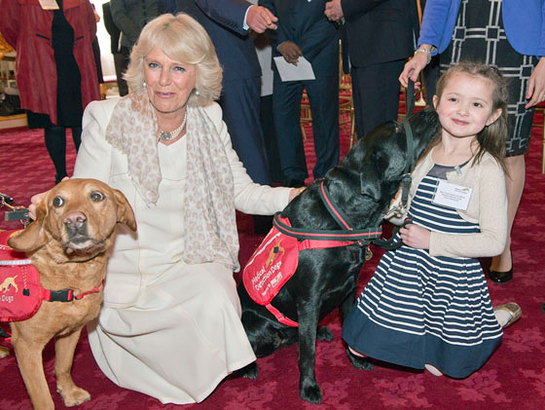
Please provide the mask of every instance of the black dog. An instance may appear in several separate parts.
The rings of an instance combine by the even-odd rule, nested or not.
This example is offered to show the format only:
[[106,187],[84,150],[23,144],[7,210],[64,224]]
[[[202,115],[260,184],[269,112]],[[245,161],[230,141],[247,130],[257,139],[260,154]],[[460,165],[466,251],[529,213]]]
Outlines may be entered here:
[[[312,403],[320,403],[322,399],[321,390],[315,378],[315,339],[332,340],[334,335],[325,327],[318,326],[318,322],[339,305],[341,320],[346,317],[355,300],[359,273],[364,264],[367,244],[356,243],[349,246],[302,250],[299,254],[299,263],[294,276],[289,279],[271,303],[287,317],[299,323],[299,327],[290,327],[280,323],[265,307],[254,302],[242,284],[238,288],[242,306],[242,321],[257,358],[269,355],[279,348],[299,342],[300,398]],[[435,111],[427,109],[413,115],[408,121],[410,127],[394,122],[381,125],[355,144],[339,166],[329,171],[323,181],[329,195],[350,222],[354,230],[378,226],[381,222],[385,212],[398,189],[403,175],[413,169],[416,161],[439,131],[439,122]],[[282,211],[281,216],[289,219],[292,227],[316,230],[339,230],[338,224],[325,207],[320,195],[322,181],[316,181],[297,197]],[[253,363],[245,369],[245,377],[257,378],[257,365]]]

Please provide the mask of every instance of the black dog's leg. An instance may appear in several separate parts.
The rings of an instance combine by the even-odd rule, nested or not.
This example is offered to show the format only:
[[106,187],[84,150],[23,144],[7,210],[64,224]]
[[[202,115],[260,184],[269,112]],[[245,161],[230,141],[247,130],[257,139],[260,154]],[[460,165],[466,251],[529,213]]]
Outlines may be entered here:
[[317,329],[317,339],[320,340],[326,341],[330,341],[334,340],[334,338],[333,334],[330,329],[326,326],[320,325]]
[[300,397],[304,400],[316,404],[320,404],[322,400],[322,393],[315,376],[315,363],[316,343],[317,327],[319,311],[319,302],[315,301],[307,301],[306,303],[302,302],[298,304],[299,332],[299,363],[300,379],[299,383],[300,393]]
[[258,376],[258,367],[256,362],[252,362],[243,368],[238,371],[237,370],[237,374],[243,376],[241,377],[252,379],[256,379]]

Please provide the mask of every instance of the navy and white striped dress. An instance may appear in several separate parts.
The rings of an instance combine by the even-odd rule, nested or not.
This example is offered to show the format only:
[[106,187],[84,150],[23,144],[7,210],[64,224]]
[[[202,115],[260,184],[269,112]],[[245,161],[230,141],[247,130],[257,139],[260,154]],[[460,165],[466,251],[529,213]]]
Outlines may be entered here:
[[[403,245],[399,249],[385,253],[371,279],[343,324],[343,337],[352,348],[372,358],[408,367],[423,369],[426,363],[432,364],[444,373],[455,378],[464,378],[481,367],[500,343],[502,336],[502,329],[494,315],[484,274],[478,259],[468,258],[438,257],[430,256],[428,250],[416,249]],[[419,185],[407,216],[415,223],[432,231],[463,235],[480,232],[478,224],[470,223],[461,218],[456,210],[433,204],[432,200],[440,177],[454,168],[435,165]]]

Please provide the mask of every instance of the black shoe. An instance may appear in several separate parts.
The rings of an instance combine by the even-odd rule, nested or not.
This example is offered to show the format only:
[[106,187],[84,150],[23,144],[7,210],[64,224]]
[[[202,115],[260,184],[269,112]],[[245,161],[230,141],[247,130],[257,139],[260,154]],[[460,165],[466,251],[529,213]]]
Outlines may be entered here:
[[297,188],[305,186],[304,180],[297,179],[293,178],[288,178],[283,181],[282,186],[287,187]]
[[511,270],[505,271],[494,271],[490,270],[489,275],[490,280],[494,282],[499,284],[503,284],[508,282],[512,279],[513,275],[513,268],[509,269]]

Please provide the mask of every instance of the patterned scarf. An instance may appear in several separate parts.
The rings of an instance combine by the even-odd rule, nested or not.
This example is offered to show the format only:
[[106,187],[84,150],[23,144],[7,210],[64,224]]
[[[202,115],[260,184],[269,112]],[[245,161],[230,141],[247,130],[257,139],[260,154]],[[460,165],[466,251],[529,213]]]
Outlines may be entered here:
[[[239,247],[234,200],[234,180],[224,146],[212,121],[202,107],[186,107],[187,122],[187,146],[186,181],[184,191],[184,243],[183,260],[189,264],[212,262],[228,264],[234,271],[239,271],[238,254]],[[148,206],[156,205],[159,195],[159,185],[162,179],[157,148],[158,125],[154,119],[153,109],[145,88],[122,98],[115,107],[106,131],[106,141],[126,155],[128,162],[128,171],[137,190]]]

